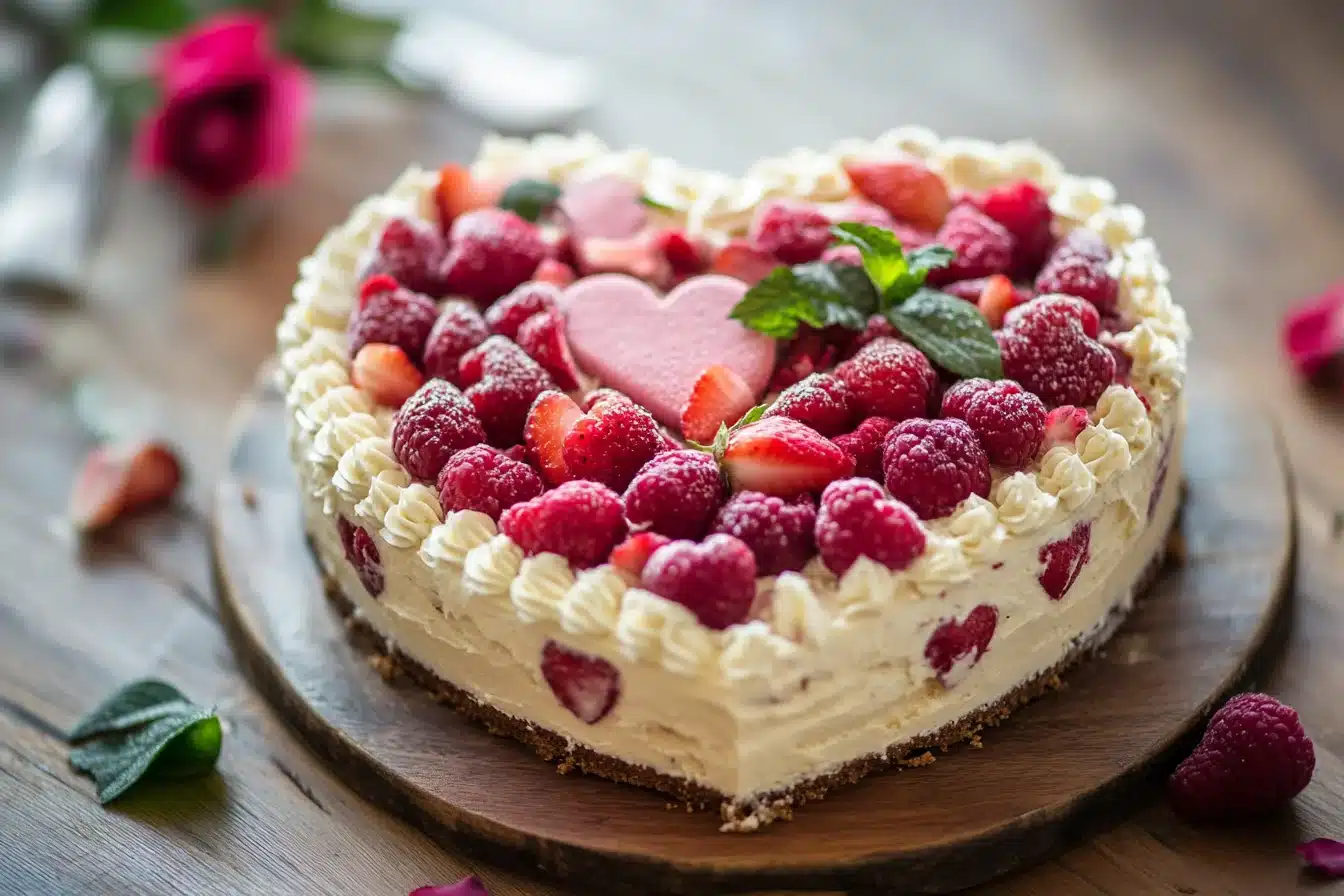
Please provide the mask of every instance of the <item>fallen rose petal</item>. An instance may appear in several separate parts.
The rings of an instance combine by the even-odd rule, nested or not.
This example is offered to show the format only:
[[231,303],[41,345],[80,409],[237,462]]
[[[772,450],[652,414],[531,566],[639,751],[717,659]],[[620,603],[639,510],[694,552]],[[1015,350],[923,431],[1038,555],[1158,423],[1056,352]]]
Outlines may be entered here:
[[1340,284],[1321,295],[1291,310],[1284,319],[1281,336],[1284,351],[1299,374],[1308,378],[1318,374],[1331,359],[1344,353],[1344,284]]
[[1331,877],[1344,877],[1344,842],[1325,838],[1319,838],[1297,845],[1296,852],[1310,867]]
[[454,884],[420,887],[410,893],[409,896],[489,896],[488,892],[483,883],[474,876],[470,876]]
[[182,467],[171,449],[158,442],[142,441],[101,446],[89,454],[75,479],[68,510],[71,522],[79,531],[91,531],[107,526],[125,514],[170,497],[182,481]]

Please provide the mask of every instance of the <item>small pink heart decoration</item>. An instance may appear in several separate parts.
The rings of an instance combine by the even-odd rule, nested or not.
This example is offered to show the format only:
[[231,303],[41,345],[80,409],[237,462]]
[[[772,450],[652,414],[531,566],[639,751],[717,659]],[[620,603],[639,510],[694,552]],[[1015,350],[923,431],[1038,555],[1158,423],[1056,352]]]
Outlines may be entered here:
[[681,412],[699,375],[712,364],[723,364],[741,376],[758,397],[764,393],[774,365],[775,344],[772,338],[748,329],[728,317],[731,310],[742,298],[749,287],[737,278],[712,274],[690,278],[662,299],[646,283],[624,274],[601,274],[578,281],[566,289],[560,302],[567,318],[569,344],[580,367],[605,385],[620,390],[648,409],[662,423],[679,431]]

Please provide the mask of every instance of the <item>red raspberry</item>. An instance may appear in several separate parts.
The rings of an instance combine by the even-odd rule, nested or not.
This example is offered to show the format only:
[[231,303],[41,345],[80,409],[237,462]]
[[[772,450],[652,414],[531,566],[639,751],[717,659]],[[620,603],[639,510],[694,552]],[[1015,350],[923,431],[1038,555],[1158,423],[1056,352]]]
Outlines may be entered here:
[[352,565],[362,585],[371,596],[378,597],[385,587],[385,578],[377,545],[370,533],[361,527],[354,526],[342,516],[337,518],[338,531],[347,561]]
[[969,379],[958,382],[945,393],[942,402],[942,416],[966,421],[979,439],[992,464],[1010,468],[1019,468],[1030,462],[1039,451],[1044,434],[1047,411],[1037,396],[1023,390],[1020,385],[1010,380]]
[[594,480],[617,490],[624,490],[647,462],[664,449],[663,436],[654,418],[643,408],[629,401],[610,400],[598,402],[575,423],[563,441],[563,459],[572,478]]
[[798,570],[816,553],[813,533],[816,517],[816,508],[811,495],[800,495],[793,499],[786,499],[757,492],[746,491],[735,494],[722,507],[714,521],[713,531],[733,536],[747,545],[755,556],[758,575],[773,576],[785,571]]
[[1235,696],[1214,714],[1196,750],[1178,766],[1168,782],[1168,796],[1176,813],[1190,821],[1231,821],[1263,814],[1285,805],[1309,784],[1315,767],[1315,750],[1294,709],[1265,694],[1252,693]]
[[855,246],[847,244],[841,244],[828,247],[822,254],[820,260],[824,262],[833,262],[858,266],[862,265],[862,256],[860,250]]
[[546,258],[541,261],[532,275],[533,279],[531,282],[546,283],[561,288],[565,287],[573,283],[576,279],[575,271],[569,264],[550,258]]
[[426,296],[404,288],[372,295],[365,305],[357,309],[350,319],[347,330],[352,359],[366,343],[381,343],[398,346],[415,363],[421,360],[428,337],[438,316],[438,310],[433,300]]
[[668,262],[675,276],[690,276],[703,272],[708,264],[708,252],[704,246],[690,238],[684,231],[673,229],[660,232],[655,239],[654,244]]
[[578,567],[589,567],[601,564],[626,534],[622,503],[617,494],[599,483],[587,481],[570,481],[532,499],[504,510],[499,521],[500,532],[513,540],[530,556],[545,552],[559,554]]
[[898,421],[882,417],[868,417],[853,432],[834,437],[832,441],[855,461],[855,472],[857,476],[878,480],[882,478],[882,460],[885,441],[888,434]]
[[1012,283],[1005,275],[990,275],[992,276],[952,282],[939,287],[941,291],[973,303],[979,303],[987,287],[1005,281],[1011,292],[1012,301],[1010,307],[1023,303],[1033,297],[1029,291]]
[[525,422],[532,404],[541,393],[555,387],[547,373],[518,346],[501,336],[493,336],[465,354],[459,363],[458,382],[469,386],[465,393],[483,424],[490,442],[497,447],[509,447],[521,442]]
[[948,266],[931,270],[926,280],[935,285],[982,277],[1011,270],[1013,261],[1014,239],[1007,229],[971,205],[964,204],[952,208],[935,237],[935,241],[954,251],[957,255]]
[[608,559],[610,564],[629,577],[632,582],[638,582],[649,559],[656,550],[671,541],[668,537],[651,531],[637,533],[627,538],[613,549]]
[[1049,256],[1035,281],[1035,289],[1038,294],[1061,293],[1081,298],[1093,304],[1098,310],[1107,311],[1115,307],[1118,297],[1118,282],[1107,270],[1111,254],[1101,237],[1091,230],[1079,227],[1064,237]]
[[1115,360],[1110,351],[1096,339],[1099,323],[1095,308],[1081,299],[1065,296],[1050,295],[1037,298],[1008,312],[1003,329],[997,332],[1005,374],[1052,406],[1067,404],[1091,406],[1115,377]]
[[781,391],[799,382],[810,374],[829,367],[835,356],[834,347],[827,344],[821,331],[803,327],[789,345],[769,385],[769,391]]
[[523,323],[518,332],[517,339],[518,345],[549,374],[561,390],[570,391],[579,388],[578,367],[566,339],[566,318],[557,307],[548,311],[534,315]]
[[[591,725],[600,722],[615,706],[622,692],[620,671],[607,660],[565,647],[549,639],[543,647],[540,667],[544,680],[562,705],[583,722]],[[485,893],[484,887],[479,887],[479,893]]]
[[1029,277],[1038,271],[1050,250],[1053,240],[1051,229],[1053,215],[1049,206],[1047,193],[1033,182],[1024,180],[990,189],[973,198],[972,202],[980,211],[1000,224],[1014,237],[1013,271],[1020,276]]
[[850,349],[855,352],[876,341],[883,338],[900,339],[900,335],[893,324],[885,316],[878,314],[870,316],[864,328],[855,338],[851,344]]
[[1115,361],[1114,383],[1129,386],[1133,364],[1133,359],[1122,346],[1116,343],[1110,336],[1103,334],[1100,341],[1112,355]]
[[446,463],[436,480],[444,513],[463,510],[479,511],[497,521],[504,509],[536,497],[544,491],[544,484],[534,469],[488,446],[478,445],[459,452]]
[[623,401],[634,404],[633,400],[623,393],[608,387],[601,387],[586,395],[580,405],[585,413],[592,410],[599,402],[607,400]]
[[854,199],[829,208],[828,213],[831,220],[836,223],[854,223],[865,224],[891,230],[897,225],[891,214],[880,206],[870,202]]
[[631,482],[624,495],[626,518],[632,530],[650,530],[672,538],[699,539],[706,533],[723,500],[724,485],[717,463],[712,455],[695,450],[677,450],[659,454],[643,466]]
[[425,348],[423,365],[426,375],[452,381],[456,379],[460,359],[463,354],[481,343],[490,335],[484,319],[473,304],[463,301],[448,301],[443,304],[438,317],[429,334]]
[[491,305],[485,312],[485,320],[492,332],[516,341],[519,329],[525,321],[537,314],[557,307],[560,290],[554,284],[531,281],[519,286],[503,298]]
[[449,249],[444,257],[440,272],[448,291],[465,296],[481,303],[492,302],[529,279],[546,254],[546,247],[536,227],[512,212],[495,208],[483,208],[463,214],[454,221],[449,236]]
[[388,274],[407,289],[433,297],[445,295],[444,283],[438,272],[445,252],[444,242],[437,229],[431,223],[411,218],[394,218],[387,222],[360,273],[361,280],[375,274]]
[[1069,405],[1064,405],[1052,409],[1046,414],[1042,445],[1044,451],[1060,445],[1073,446],[1077,437],[1090,422],[1087,409]]
[[748,237],[754,245],[770,253],[786,264],[801,264],[818,260],[831,240],[830,219],[813,205],[795,200],[779,199],[768,201],[759,206],[750,228]]
[[1091,522],[1079,522],[1068,537],[1045,544],[1039,551],[1038,558],[1043,567],[1037,579],[1051,601],[1061,600],[1077,580],[1083,568],[1091,559],[1090,548]]
[[969,656],[972,660],[965,668],[966,672],[976,664],[987,650],[995,632],[998,618],[998,611],[994,606],[982,604],[972,609],[963,621],[949,619],[939,624],[926,643],[924,655],[940,681],[946,686],[953,686],[956,682],[950,674],[958,662]]
[[433,482],[450,458],[462,449],[485,442],[486,433],[471,404],[458,389],[442,379],[431,379],[419,388],[402,406],[396,416],[391,438],[394,455],[411,476],[419,480]]
[[807,425],[823,435],[832,436],[848,430],[853,413],[847,386],[838,378],[829,374],[811,374],[807,378],[785,390],[763,415],[767,417],[780,416],[791,418]]
[[751,551],[743,542],[729,535],[713,534],[699,544],[689,541],[674,541],[656,550],[644,568],[641,584],[646,590],[687,607],[703,625],[716,630],[726,628],[745,619],[755,599],[756,563]]
[[991,481],[989,460],[975,433],[966,422],[958,419],[923,420],[911,419],[898,424],[888,436],[884,450],[883,463],[887,488],[895,498],[902,500],[924,519],[940,518],[949,514],[971,494],[987,497]]
[[359,288],[357,307],[361,310],[373,296],[395,290],[400,286],[394,278],[386,274],[375,274],[362,281]]
[[936,373],[927,358],[912,345],[893,339],[877,339],[835,369],[834,374],[848,387],[855,410],[863,416],[881,416],[902,420],[923,415],[927,412],[930,393],[937,379]]
[[873,482],[865,479],[848,479],[831,483],[823,492],[815,528],[815,537],[823,562],[835,575],[844,575],[861,555],[898,572],[909,567],[924,551],[926,538],[915,514],[901,501],[886,498],[881,488]]

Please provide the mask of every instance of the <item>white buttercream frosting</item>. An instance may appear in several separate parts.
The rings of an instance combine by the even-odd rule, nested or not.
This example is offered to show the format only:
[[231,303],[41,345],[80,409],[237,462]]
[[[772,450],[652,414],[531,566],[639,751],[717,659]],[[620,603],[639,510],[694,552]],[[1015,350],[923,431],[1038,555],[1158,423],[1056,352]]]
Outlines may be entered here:
[[999,520],[999,510],[993,502],[974,493],[963,501],[951,515],[934,523],[943,533],[956,539],[964,553],[973,560],[985,561],[998,555],[1005,538],[1005,531]]
[[512,582],[519,572],[524,557],[522,549],[507,536],[498,535],[468,552],[463,571],[463,584],[469,593],[483,597],[504,595],[508,593]]
[[344,332],[330,329],[314,329],[301,341],[287,348],[283,346],[284,338],[281,339],[282,347],[280,358],[280,366],[287,388],[291,385],[299,372],[310,367],[329,362],[345,367],[348,359],[348,339]]
[[335,498],[337,494],[334,478],[340,460],[357,442],[378,436],[382,428],[376,419],[367,413],[355,412],[347,415],[329,418],[314,435],[309,460],[312,467],[311,478],[314,483],[314,495],[323,500],[326,512],[333,512]]
[[561,601],[575,583],[575,576],[566,558],[552,553],[543,553],[523,560],[509,590],[510,598],[520,620],[525,623],[555,620],[559,618]]
[[815,647],[820,645],[825,641],[830,625],[829,614],[804,576],[794,572],[783,572],[774,582],[770,607],[770,624],[774,632],[799,644]]
[[927,597],[935,597],[942,593],[948,586],[970,580],[972,573],[971,564],[959,540],[930,533],[926,538],[925,551],[909,569],[910,579],[920,594]]
[[389,508],[384,516],[381,536],[392,546],[405,549],[418,549],[442,519],[442,511],[437,493],[427,485],[416,482],[401,489],[395,505]]
[[1092,497],[1096,488],[1096,479],[1078,454],[1066,446],[1058,446],[1047,452],[1041,463],[1041,485],[1043,489],[1056,497],[1063,508],[1069,511],[1076,509]]
[[332,480],[336,490],[350,505],[358,504],[368,496],[371,483],[376,476],[384,472],[401,469],[392,452],[390,439],[384,436],[376,436],[358,441],[341,456]]
[[998,518],[1008,532],[1017,535],[1028,533],[1042,526],[1054,513],[1058,503],[1056,497],[1042,488],[1035,475],[1024,472],[1016,472],[1000,481],[993,490],[993,499],[998,508]]
[[434,527],[424,541],[420,549],[420,557],[433,570],[455,576],[461,574],[469,552],[487,542],[498,534],[496,525],[488,515],[471,510],[449,512],[442,523]]
[[368,494],[354,506],[355,513],[363,522],[379,530],[383,527],[383,523],[389,511],[398,504],[403,490],[411,484],[410,477],[402,467],[396,466],[380,471],[369,481]]
[[1094,416],[1098,424],[1123,437],[1133,451],[1141,451],[1151,442],[1153,427],[1142,401],[1132,389],[1121,385],[1112,385],[1104,391],[1098,402]]
[[1076,437],[1075,446],[1079,458],[1098,483],[1104,483],[1128,469],[1131,463],[1131,453],[1127,440],[1120,434],[1111,430],[1103,425],[1089,425]]
[[561,627],[567,632],[584,635],[606,635],[615,629],[621,610],[622,600],[628,587],[623,576],[608,564],[579,572],[574,584],[565,595],[560,604],[559,613]]

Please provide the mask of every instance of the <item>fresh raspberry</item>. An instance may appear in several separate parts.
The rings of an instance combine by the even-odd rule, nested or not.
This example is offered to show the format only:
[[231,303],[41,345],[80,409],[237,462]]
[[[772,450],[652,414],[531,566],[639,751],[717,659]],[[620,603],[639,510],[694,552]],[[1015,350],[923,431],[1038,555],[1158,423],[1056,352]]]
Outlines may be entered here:
[[990,189],[972,198],[973,204],[986,215],[1001,224],[1015,239],[1012,270],[1019,276],[1030,277],[1038,271],[1050,251],[1053,240],[1051,229],[1053,215],[1049,206],[1047,193],[1032,181],[1023,180]]
[[547,252],[536,227],[512,212],[495,208],[481,208],[458,217],[451,226],[449,247],[439,271],[449,292],[462,295],[484,304],[499,298],[529,279]]
[[[552,224],[541,224],[539,231],[546,248],[546,255],[542,263],[549,262],[564,264],[567,268],[576,263],[574,238],[572,233],[560,226]],[[534,274],[534,279],[545,279],[538,277]],[[540,264],[537,271],[541,270]]]
[[690,609],[702,624],[712,629],[723,629],[745,619],[755,599],[756,564],[751,550],[741,541],[729,535],[713,534],[699,544],[689,541],[673,541],[654,552],[644,569],[641,585],[647,590]]
[[478,445],[461,451],[448,460],[437,479],[441,505],[445,513],[463,510],[479,511],[497,521],[504,509],[539,496],[544,490],[544,484],[535,469],[485,445]]
[[692,450],[678,450],[659,454],[643,466],[631,482],[624,495],[626,518],[632,530],[650,530],[675,539],[698,539],[706,533],[723,500],[724,485],[717,463],[711,454]]
[[1090,548],[1091,522],[1079,522],[1068,537],[1045,544],[1040,550],[1038,558],[1043,567],[1037,579],[1050,600],[1058,601],[1062,599],[1077,580],[1083,568],[1091,559]]
[[943,222],[951,207],[951,199],[947,185],[939,175],[918,159],[903,157],[887,159],[853,159],[843,165],[856,191],[891,214],[897,220],[930,230],[938,228]]
[[934,240],[957,253],[949,265],[931,270],[926,278],[930,284],[938,285],[1011,271],[1013,262],[1014,239],[1007,229],[971,205],[964,204],[952,208]]
[[1046,451],[1060,445],[1073,446],[1077,437],[1090,422],[1087,409],[1069,405],[1052,408],[1046,415],[1041,448]]
[[1035,281],[1035,288],[1038,295],[1059,293],[1079,297],[1089,302],[1099,310],[1106,311],[1115,307],[1118,296],[1118,282],[1107,270],[1111,254],[1101,237],[1093,231],[1083,228],[1072,231],[1061,240],[1047,259]]
[[450,381],[456,380],[460,356],[484,341],[490,334],[485,321],[475,306],[469,302],[454,300],[444,303],[426,342],[423,367],[427,376],[441,378]]
[[360,272],[360,280],[378,274],[388,274],[407,289],[433,297],[445,295],[445,286],[438,272],[445,250],[444,242],[437,229],[426,221],[409,218],[393,218],[386,223],[375,245]]
[[798,200],[779,199],[767,201],[759,206],[749,229],[748,237],[752,243],[787,264],[801,264],[818,260],[831,240],[830,219],[813,205]]
[[433,300],[426,296],[404,288],[372,295],[366,304],[356,310],[350,319],[347,330],[350,356],[354,357],[365,344],[380,343],[399,346],[413,362],[419,362],[423,355],[427,340],[438,316],[438,310]]
[[562,391],[569,391],[579,388],[578,367],[572,354],[566,338],[566,322],[563,314],[557,307],[548,311],[534,315],[519,328],[517,340],[520,347],[547,372]]
[[684,231],[676,229],[668,229],[657,234],[654,243],[667,261],[675,275],[685,277],[703,272],[708,265],[707,248],[690,237]]
[[930,393],[937,379],[936,373],[927,358],[913,346],[895,339],[879,338],[863,348],[852,358],[838,365],[833,373],[848,387],[855,410],[863,416],[883,416],[900,421],[927,413]]
[[560,291],[553,284],[534,281],[529,281],[517,287],[507,295],[491,305],[485,312],[485,320],[491,332],[515,341],[523,323],[535,315],[556,308]]
[[964,420],[976,434],[992,464],[1017,469],[1029,463],[1038,453],[1045,430],[1047,412],[1041,400],[1011,380],[992,381],[978,378],[959,381],[945,393],[942,402],[942,416]]
[[655,551],[664,545],[670,543],[671,539],[655,532],[647,531],[631,535],[613,549],[608,559],[609,563],[628,577],[631,582],[638,583],[649,559]]
[[385,588],[385,578],[377,544],[369,532],[361,527],[356,527],[343,517],[337,517],[338,531],[347,561],[351,564],[365,590],[373,597],[378,597]]
[[971,494],[987,497],[991,481],[989,460],[974,431],[966,422],[958,419],[911,419],[898,424],[888,436],[884,450],[883,464],[887,488],[895,498],[902,500],[924,519],[934,519],[948,515]]
[[459,363],[458,382],[468,386],[465,395],[472,403],[492,445],[503,448],[517,444],[522,440],[524,424],[533,403],[542,392],[556,388],[544,370],[515,344],[500,336],[492,336],[483,343],[465,354]]
[[590,567],[600,564],[626,535],[622,502],[617,494],[599,483],[587,481],[571,481],[539,496],[504,510],[499,521],[499,531],[513,540],[529,556],[547,552],[564,556],[576,567]]
[[391,438],[394,455],[411,476],[422,481],[433,482],[451,457],[462,449],[485,442],[486,433],[471,404],[458,389],[442,379],[431,379],[404,403],[396,416]]
[[835,223],[856,223],[869,225],[891,230],[897,225],[890,213],[877,204],[857,199],[843,202],[828,209],[829,219]]
[[565,647],[549,639],[543,647],[540,666],[543,678],[561,704],[580,720],[590,725],[598,723],[612,711],[620,697],[622,689],[620,671],[607,660]]
[[1005,327],[995,333],[1001,349],[1004,373],[1053,406],[1067,404],[1090,407],[1115,379],[1115,360],[1109,350],[1096,340],[1099,323],[1095,308],[1081,299],[1058,294],[1039,297],[1010,311],[1005,318]]
[[1175,770],[1168,782],[1168,796],[1176,813],[1190,821],[1231,821],[1260,815],[1285,805],[1309,784],[1315,767],[1315,750],[1295,710],[1266,694],[1252,693],[1234,696],[1213,715],[1198,746]]
[[982,604],[972,609],[964,620],[948,619],[938,625],[926,643],[924,654],[943,686],[953,686],[958,676],[953,672],[954,666],[967,657],[971,661],[960,670],[962,675],[976,664],[987,650],[995,632],[998,618],[998,609],[992,605]]
[[826,342],[822,331],[804,327],[790,343],[769,384],[769,391],[781,391],[799,382],[811,374],[829,367],[836,354],[834,347]]
[[585,396],[580,406],[585,413],[592,410],[599,402],[609,400],[622,401],[634,404],[633,400],[623,393],[615,389],[607,387],[603,387],[595,390]]
[[387,274],[375,274],[363,280],[359,288],[357,307],[361,310],[373,296],[394,291],[399,287],[396,279]]
[[800,495],[793,499],[786,499],[757,492],[746,491],[734,494],[720,510],[713,523],[713,532],[730,535],[740,540],[750,548],[755,557],[758,575],[773,576],[785,571],[800,570],[815,553],[813,532],[816,518],[816,508],[811,495]]
[[847,244],[839,244],[827,248],[822,254],[820,260],[824,262],[832,262],[857,266],[862,266],[862,256],[860,250],[855,246]]
[[878,485],[866,479],[848,479],[831,483],[822,494],[814,535],[823,562],[835,575],[844,575],[861,555],[896,571],[906,569],[924,552],[926,538],[917,518],[910,508],[898,500],[888,499]]
[[615,490],[624,490],[643,466],[664,448],[663,436],[654,418],[643,408],[629,401],[610,400],[597,403],[575,423],[563,441],[563,458],[571,477],[600,482]]
[[576,281],[577,276],[573,268],[567,263],[551,258],[545,258],[538,265],[532,276],[532,282],[549,284],[562,289]]
[[794,419],[829,437],[848,430],[853,415],[852,403],[846,384],[834,375],[815,373],[785,390],[764,413],[765,417],[783,416]]
[[879,314],[874,314],[869,317],[864,329],[857,334],[849,346],[850,352],[856,352],[877,340],[887,338],[900,340],[899,332],[887,317]]
[[363,346],[351,361],[351,383],[366,393],[376,404],[397,409],[414,394],[424,383],[424,377],[400,347],[381,343],[370,343]]
[[883,477],[882,466],[883,451],[887,435],[896,425],[897,421],[882,417],[868,417],[852,432],[835,437],[831,440],[854,460],[856,476],[879,480]]

